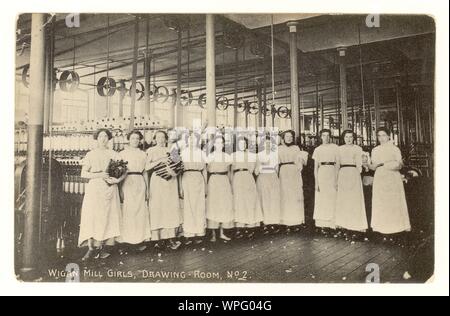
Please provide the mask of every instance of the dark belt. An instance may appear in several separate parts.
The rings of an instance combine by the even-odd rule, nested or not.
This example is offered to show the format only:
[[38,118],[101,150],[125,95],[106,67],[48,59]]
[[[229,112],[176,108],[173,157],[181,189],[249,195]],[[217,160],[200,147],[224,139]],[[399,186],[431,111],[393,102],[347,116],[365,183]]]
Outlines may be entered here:
[[283,166],[290,165],[295,165],[295,163],[293,162],[289,162],[285,163],[280,163],[279,166],[278,172],[278,176],[280,176],[281,169]]
[[235,173],[244,172],[248,171],[247,172],[250,170],[246,169],[237,169],[233,171]]
[[128,173],[127,174],[127,175],[134,176],[143,176],[143,175],[142,171],[141,173],[137,172],[130,172]]
[[295,165],[295,163],[293,162],[289,162],[287,163],[280,163],[279,165],[280,169],[282,166],[289,165]]
[[228,175],[228,172],[213,172],[208,174],[212,176],[213,175]]
[[356,168],[356,165],[346,164],[342,165],[341,164],[340,168]]
[[323,162],[319,165],[324,166],[334,166],[337,164],[334,162]]
[[207,181],[209,184],[210,177],[214,175],[228,176],[228,172],[211,172],[213,173],[208,172],[207,177]]

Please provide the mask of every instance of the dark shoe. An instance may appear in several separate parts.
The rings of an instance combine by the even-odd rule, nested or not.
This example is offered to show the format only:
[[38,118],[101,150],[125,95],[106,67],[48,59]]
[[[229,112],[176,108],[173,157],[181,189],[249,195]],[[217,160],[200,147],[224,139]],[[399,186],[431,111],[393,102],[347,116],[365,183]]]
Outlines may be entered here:
[[104,250],[102,250],[102,252],[101,250],[95,258],[97,259],[101,259],[103,260],[109,258],[111,255],[112,254]]
[[231,238],[227,237],[225,234],[221,234],[220,237],[221,240],[229,242],[227,241],[231,241]]
[[171,241],[169,246],[167,247],[170,248],[172,250],[176,250],[183,244],[179,241],[175,241],[177,242]]
[[86,254],[83,256],[82,260],[83,262],[88,261],[93,259],[98,255],[99,251],[100,250],[88,250]]
[[141,245],[143,246],[137,247],[136,251],[139,253],[141,253],[148,249],[149,248],[145,245]]
[[195,245],[199,245],[203,243],[203,240],[201,239],[197,239],[194,243]]

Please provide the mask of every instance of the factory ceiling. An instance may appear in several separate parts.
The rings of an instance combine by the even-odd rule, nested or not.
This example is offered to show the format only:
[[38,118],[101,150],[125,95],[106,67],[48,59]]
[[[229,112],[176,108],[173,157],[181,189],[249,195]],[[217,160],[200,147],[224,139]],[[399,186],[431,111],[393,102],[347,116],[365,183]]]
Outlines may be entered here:
[[[426,16],[381,16],[379,28],[367,28],[365,16],[355,15],[278,14],[273,15],[265,14],[224,14],[216,18],[216,77],[218,94],[233,93],[235,75],[238,80],[238,88],[243,96],[254,97],[256,82],[265,82],[268,95],[272,93],[272,72],[271,35],[273,31],[274,55],[274,82],[277,95],[284,103],[289,103],[289,31],[286,22],[297,21],[300,81],[300,92],[304,94],[301,100],[305,107],[314,105],[314,96],[310,94],[318,86],[326,104],[338,99],[338,47],[347,47],[347,62],[350,90],[360,91],[360,70],[364,72],[365,80],[378,80],[385,83],[394,77],[407,77],[411,84],[433,85],[434,71],[434,38],[435,28],[433,19]],[[136,16],[128,14],[81,14],[79,28],[66,28],[64,14],[57,14],[55,26],[55,67],[59,70],[74,70],[81,76],[81,89],[95,89],[96,80],[107,75],[117,80],[123,79],[129,82],[131,78],[133,59],[133,38]],[[178,33],[173,26],[173,15],[141,15],[139,25],[139,48],[138,79],[142,80],[144,73],[143,61],[148,42],[152,58],[151,77],[157,85],[176,86],[177,73]],[[182,46],[182,88],[202,92],[205,87],[205,15],[186,15],[182,19],[189,21],[189,28],[181,28]],[[19,81],[24,67],[29,63],[30,29],[31,15],[25,14],[18,17],[16,74]],[[226,40],[231,33],[244,35],[244,47],[237,49],[230,48]],[[361,98],[354,93],[357,102]]]

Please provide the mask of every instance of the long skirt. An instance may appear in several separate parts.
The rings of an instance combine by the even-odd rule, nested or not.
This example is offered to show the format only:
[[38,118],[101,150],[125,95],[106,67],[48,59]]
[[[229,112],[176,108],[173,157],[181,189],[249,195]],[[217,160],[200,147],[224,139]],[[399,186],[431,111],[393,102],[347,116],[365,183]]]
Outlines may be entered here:
[[337,193],[335,185],[335,166],[328,166],[320,166],[318,172],[319,187],[320,191],[315,193],[315,198],[314,219],[317,227],[330,228],[335,228],[335,217],[336,205]]
[[153,173],[150,183],[150,199],[149,203],[150,211],[150,220],[152,235],[152,240],[168,239],[176,237],[176,233],[182,223],[182,214],[180,204],[178,187],[178,183],[177,179],[173,178],[167,181]]
[[257,187],[264,218],[264,225],[277,225],[281,223],[281,211],[280,188],[280,181],[276,173],[270,173],[264,174],[265,173],[258,175],[257,183]]
[[288,226],[297,226],[305,223],[304,199],[303,190],[303,182],[301,173],[295,165],[285,165],[281,167],[279,179],[280,179],[281,203],[281,217],[280,224]]
[[357,168],[346,168],[341,168],[339,172],[336,211],[336,226],[339,227],[354,231],[364,231],[368,229],[367,215],[366,213],[363,189],[361,178],[361,176]]
[[184,236],[190,238],[188,237],[204,236],[206,228],[206,211],[205,188],[205,181],[201,172],[186,172],[183,176],[182,183],[184,195],[183,213],[184,221],[183,226]]
[[120,227],[121,217],[120,197],[117,184],[110,186],[102,179],[92,179],[87,185],[81,213],[81,219],[79,239],[79,247],[86,246],[88,241],[92,239],[97,242],[102,242],[114,239],[121,235]]
[[220,227],[227,229],[234,227],[234,220],[233,197],[231,185],[228,176],[224,175],[211,175],[208,182],[207,212],[208,228],[212,229],[216,229]]
[[392,234],[411,230],[410,222],[403,182],[400,173],[396,171],[389,170],[384,167],[379,167],[375,174],[373,186],[372,211],[372,221],[371,225],[374,231],[384,234]]
[[233,200],[235,215],[234,219],[238,227],[259,227],[263,219],[263,215],[258,194],[256,183],[252,174],[247,171],[235,173],[233,180]]
[[146,185],[143,176],[128,176],[124,181],[122,187],[124,198],[124,202],[122,208],[121,235],[118,239],[119,243],[138,244],[151,239],[150,218],[149,210],[145,199],[146,189]]

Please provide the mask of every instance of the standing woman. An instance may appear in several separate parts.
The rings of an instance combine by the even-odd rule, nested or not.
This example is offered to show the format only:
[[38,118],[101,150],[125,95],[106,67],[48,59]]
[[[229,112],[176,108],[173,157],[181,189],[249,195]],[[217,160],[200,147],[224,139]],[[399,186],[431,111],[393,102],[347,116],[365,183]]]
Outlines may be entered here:
[[[263,220],[263,216],[255,180],[253,175],[256,168],[257,155],[248,151],[248,140],[242,136],[235,141],[236,147],[232,168],[233,205],[234,205],[236,227],[239,229],[244,228],[248,230],[248,238],[252,238],[256,232],[250,230],[260,227],[261,223]],[[238,238],[242,237],[238,229],[237,236]]]
[[322,144],[315,149],[313,156],[315,163],[315,200],[314,219],[317,227],[320,227],[326,229],[335,229],[336,225],[335,221],[335,217],[337,193],[337,180],[339,168],[339,149],[337,145],[330,143],[331,137],[331,130],[325,129],[320,132]]
[[231,239],[225,235],[224,230],[234,228],[234,220],[233,197],[231,182],[231,174],[232,156],[225,153],[225,140],[223,136],[217,136],[214,141],[213,147],[210,154],[207,159],[208,182],[207,189],[207,221],[208,229],[212,230],[211,238],[211,242],[217,242],[217,235],[216,231],[220,229],[220,240],[230,241]]
[[83,261],[90,259],[99,255],[100,258],[105,259],[109,257],[111,253],[104,249],[105,244],[109,246],[113,245],[115,239],[121,235],[120,224],[120,216],[121,211],[118,184],[124,179],[126,175],[119,179],[111,178],[107,172],[108,167],[111,160],[120,160],[119,156],[115,151],[108,149],[108,143],[112,139],[112,135],[110,131],[105,129],[100,129],[94,136],[98,147],[87,154],[82,163],[82,168],[81,177],[89,180],[86,189],[81,214],[81,219],[79,239],[79,246],[83,247],[87,245],[89,249],[85,256],[83,257]]
[[338,188],[336,210],[336,226],[352,231],[361,232],[368,230],[368,225],[364,197],[361,175],[363,164],[362,160],[363,154],[362,148],[354,144],[354,134],[352,130],[347,130],[342,133],[342,138],[345,144],[339,147],[339,162],[340,168],[338,178]]
[[[129,147],[120,153],[121,159],[128,162],[128,173],[122,185],[123,199],[121,230],[121,235],[118,242],[134,245],[138,245],[151,239],[150,217],[147,205],[148,197],[148,183],[149,181],[148,174],[145,170],[147,158],[146,153],[139,148],[144,136],[138,131],[132,131],[127,137],[129,141]],[[144,251],[146,246],[141,246],[139,250]]]
[[207,180],[206,167],[203,152],[200,147],[201,139],[200,135],[191,134],[188,141],[188,146],[181,151],[181,156],[184,166],[184,171],[182,177],[182,181],[183,201],[184,205],[183,209],[184,219],[183,227],[184,235],[187,240],[186,244],[191,244],[194,238],[197,244],[201,243],[206,231],[206,200],[205,196],[206,190],[206,178]]
[[400,172],[403,165],[402,156],[400,150],[390,140],[390,132],[385,128],[380,128],[377,132],[378,140],[380,145],[373,149],[372,154],[372,163],[370,168],[375,171],[373,186],[372,211],[372,220],[371,225],[374,231],[384,234],[393,234],[411,230],[410,222],[406,200],[404,187]]
[[[287,131],[281,135],[282,140],[282,144],[279,148],[279,173],[281,196],[281,224],[287,226],[289,232],[291,227],[299,226],[305,223],[304,199],[303,190],[302,170],[307,162],[307,154],[301,151],[299,147],[295,143],[295,131]],[[299,227],[294,230],[298,231]]]
[[168,164],[170,153],[168,146],[168,134],[163,131],[158,131],[155,135],[156,146],[150,148],[147,152],[147,161],[146,170],[153,170],[158,166],[164,165],[168,176],[163,178],[159,173],[153,172],[151,177],[149,190],[150,192],[149,197],[150,219],[152,235],[152,240],[156,241],[161,240],[168,240],[170,248],[174,250],[178,249],[181,243],[175,240],[179,228],[182,222],[181,214],[177,176],[170,168]]
[[276,225],[280,225],[281,221],[281,200],[280,181],[278,177],[278,154],[277,152],[278,144],[272,144],[271,136],[267,136],[264,143],[264,147],[258,155],[258,163],[255,174],[258,176],[257,181],[257,187],[264,218],[264,223],[267,229],[266,232],[276,232]]

